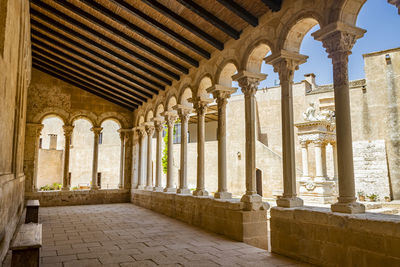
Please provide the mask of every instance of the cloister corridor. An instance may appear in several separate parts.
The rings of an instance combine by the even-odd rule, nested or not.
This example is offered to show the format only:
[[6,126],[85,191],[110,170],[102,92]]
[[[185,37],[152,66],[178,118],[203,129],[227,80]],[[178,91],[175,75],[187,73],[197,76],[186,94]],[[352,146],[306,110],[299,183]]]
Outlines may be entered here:
[[[241,242],[236,242],[219,235],[208,232],[198,228],[130,203],[121,204],[85,205],[80,206],[46,207],[40,209],[39,220],[43,225],[43,245],[41,251],[41,267],[120,266],[229,266],[261,266],[265,267],[274,266],[312,266],[270,253]],[[5,267],[9,267],[9,261],[5,261]]]

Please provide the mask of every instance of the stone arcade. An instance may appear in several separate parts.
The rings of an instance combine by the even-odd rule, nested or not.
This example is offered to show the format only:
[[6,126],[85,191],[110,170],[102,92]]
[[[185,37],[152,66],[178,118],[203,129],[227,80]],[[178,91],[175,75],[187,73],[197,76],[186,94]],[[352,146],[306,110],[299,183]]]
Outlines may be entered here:
[[[214,2],[183,0],[172,1],[74,0],[8,0],[0,2],[0,80],[1,92],[0,119],[2,126],[0,133],[0,259],[4,260],[14,235],[22,221],[26,200],[40,200],[42,215],[52,219],[51,209],[59,216],[67,215],[65,225],[60,218],[43,222],[44,245],[41,256],[42,263],[65,265],[123,263],[118,259],[156,264],[171,263],[191,266],[263,264],[275,259],[264,248],[281,255],[281,264],[288,257],[317,265],[340,266],[400,266],[400,220],[398,216],[365,213],[365,206],[356,200],[348,67],[348,58],[355,43],[366,31],[356,26],[357,15],[366,0],[290,0],[219,1]],[[260,71],[263,62],[272,65],[280,80],[283,191],[271,209],[257,192],[256,167],[256,132],[257,109],[256,95],[260,82],[269,78]],[[307,122],[295,125],[293,110],[293,78],[300,65],[307,61],[308,56],[299,53],[303,37],[318,23],[320,29],[311,35],[321,43],[332,61],[335,121],[330,120],[328,111],[322,119],[310,109],[306,113]],[[57,115],[63,122],[64,141],[62,190],[51,192],[38,191],[37,185],[40,136],[44,118]],[[245,117],[245,169],[243,193],[240,199],[232,198],[227,167],[227,135],[227,119],[226,110],[232,94],[239,89],[232,86],[235,80],[244,95],[244,106],[236,111]],[[93,147],[90,190],[71,190],[70,172],[71,142],[75,121],[82,118],[90,122]],[[102,123],[110,118],[120,125],[120,165],[118,189],[99,189],[99,143],[103,129]],[[206,189],[205,161],[206,123],[213,101],[217,102],[218,143],[217,147],[218,159],[214,165],[218,172],[218,187],[214,195]],[[312,179],[307,174],[307,160],[303,161],[303,177],[298,179],[295,159],[296,127],[306,155],[307,146],[311,141],[315,150],[316,177]],[[192,193],[188,185],[188,126],[192,118],[197,125],[196,189]],[[216,238],[197,229],[193,238],[198,240],[169,239],[160,229],[187,229],[172,219],[158,216],[157,212],[236,241]],[[179,117],[181,125],[180,164],[179,180],[173,174],[173,127]],[[320,201],[333,204],[328,208],[306,207],[297,192],[297,182]],[[334,182],[326,178],[326,143],[331,143],[336,160]],[[168,128],[167,178],[162,177],[162,130]],[[81,258],[80,251],[94,253],[88,242],[98,243],[100,255],[91,260]],[[391,174],[393,199],[400,199],[400,177]],[[386,59],[393,73],[398,73],[398,57]],[[85,206],[65,207],[72,205],[125,203],[132,204],[109,206]],[[130,228],[130,232],[111,226],[113,220]],[[179,255],[177,250],[208,258],[203,264],[201,257]],[[221,251],[230,251],[209,255],[219,241]],[[332,198],[332,183],[337,183],[337,199]],[[270,208],[270,232],[267,223],[267,212]],[[397,84],[393,83],[391,89],[396,96]],[[152,139],[155,134],[157,140],[154,151]],[[152,165],[153,151],[156,159],[154,169]],[[182,232],[184,237],[190,239],[187,230]],[[75,231],[75,238],[69,235],[69,230]],[[157,218],[159,223],[146,221]],[[64,206],[50,209],[45,206]],[[388,1],[397,6],[399,1]],[[81,228],[91,223],[96,226]],[[390,144],[396,148],[396,139]],[[97,215],[96,209],[105,213]]]

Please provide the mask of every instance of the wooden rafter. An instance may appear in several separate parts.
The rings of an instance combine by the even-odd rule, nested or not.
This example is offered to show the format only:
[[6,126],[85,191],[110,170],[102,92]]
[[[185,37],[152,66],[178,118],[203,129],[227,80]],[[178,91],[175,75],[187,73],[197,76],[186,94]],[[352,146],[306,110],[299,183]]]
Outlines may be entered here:
[[218,2],[225,6],[228,9],[234,13],[242,19],[254,27],[256,27],[258,24],[258,18],[254,16],[249,12],[241,6],[232,0],[218,0]]
[[233,28],[229,25],[215,16],[205,9],[193,1],[191,0],[175,0],[202,18],[207,21],[215,27],[222,31],[226,34],[235,39],[235,40],[239,39],[240,35],[240,31],[238,31]]
[[189,31],[217,49],[219,50],[223,50],[224,46],[224,44],[205,32],[189,21],[185,19],[173,12],[165,6],[160,3],[156,0],[142,0],[142,3],[143,2],[155,9],[163,15],[174,21],[176,23],[187,29]]

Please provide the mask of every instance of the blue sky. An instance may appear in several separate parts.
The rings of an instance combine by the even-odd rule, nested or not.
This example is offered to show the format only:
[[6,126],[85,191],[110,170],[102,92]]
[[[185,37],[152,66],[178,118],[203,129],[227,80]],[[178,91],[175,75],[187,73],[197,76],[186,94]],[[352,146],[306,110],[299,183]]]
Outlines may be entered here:
[[[364,64],[362,54],[398,47],[400,47],[400,16],[395,6],[388,4],[386,0],[367,0],[359,14],[357,22],[357,26],[368,31],[364,37],[358,40],[353,48],[352,53],[349,59],[349,80],[361,79],[365,77],[364,70]],[[303,41],[301,48],[300,53],[309,56],[307,63],[301,65],[299,70],[295,74],[294,81],[298,82],[304,79],[304,74],[311,73],[316,73],[316,84],[323,84],[332,83],[332,64],[320,42],[313,39],[311,33],[319,29],[318,25],[308,32]],[[260,84],[260,88],[267,86],[270,87],[274,85],[275,81],[279,81],[278,75],[274,73],[271,66],[263,64],[262,72],[268,74],[268,79]]]

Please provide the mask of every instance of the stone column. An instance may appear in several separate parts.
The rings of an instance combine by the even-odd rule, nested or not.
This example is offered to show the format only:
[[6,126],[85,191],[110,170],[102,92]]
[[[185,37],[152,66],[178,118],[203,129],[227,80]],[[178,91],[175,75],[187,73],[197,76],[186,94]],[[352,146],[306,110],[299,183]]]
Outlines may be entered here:
[[163,119],[161,118],[154,118],[153,120],[154,122],[157,141],[156,150],[156,175],[154,191],[161,192],[163,191],[162,184],[162,142],[163,140],[162,135],[164,127],[163,126]]
[[332,211],[336,212],[351,213],[361,213],[365,212],[365,206],[356,202],[353,159],[351,121],[349,91],[348,70],[348,57],[351,53],[351,50],[357,39],[363,36],[366,31],[362,29],[341,23],[337,22],[328,25],[312,34],[315,39],[321,41],[333,63],[334,92],[335,100],[336,130],[336,137],[338,157],[338,173],[339,193],[338,202],[331,206]]
[[172,169],[173,167],[173,134],[175,122],[177,119],[177,114],[172,111],[168,111],[163,113],[166,122],[168,127],[168,151],[167,172],[167,184],[165,190],[164,188],[164,192],[169,192],[176,193],[176,189],[174,185]]
[[315,161],[316,173],[315,178],[318,182],[319,181],[325,180],[324,172],[323,167],[324,169],[323,162],[324,158],[323,153],[324,152],[323,149],[324,145],[323,142],[319,141],[315,141],[314,143],[315,155]]
[[155,129],[153,123],[149,122],[148,122],[145,127],[148,139],[147,144],[147,175],[146,190],[150,190],[152,191],[154,189],[153,178],[152,151],[152,140],[154,133]]
[[240,87],[245,96],[245,126],[246,130],[245,134],[246,142],[245,154],[246,172],[246,193],[242,196],[241,200],[244,204],[244,210],[259,210],[262,206],[262,197],[257,194],[256,187],[256,102],[255,95],[257,91],[259,83],[266,78],[266,74],[256,73],[252,73],[245,71],[241,71],[232,77],[232,79],[238,81]]
[[213,101],[210,99],[206,99],[199,97],[191,100],[193,103],[197,113],[198,118],[197,131],[197,184],[196,189],[193,193],[193,195],[198,196],[208,196],[208,193],[205,188],[205,177],[204,173],[205,163],[205,116],[208,104]]
[[92,127],[91,130],[94,134],[94,145],[93,149],[92,176],[92,182],[91,189],[96,190],[99,188],[99,184],[98,186],[97,181],[98,161],[98,152],[99,136],[103,128],[101,127]]
[[266,63],[273,65],[274,71],[279,73],[281,88],[282,139],[283,179],[284,192],[282,197],[277,200],[277,205],[281,207],[297,207],[303,205],[303,200],[297,197],[296,188],[295,148],[294,139],[293,108],[292,88],[294,72],[297,70],[299,65],[306,62],[308,57],[306,56],[284,50],[282,50],[278,53],[270,56],[265,59]]
[[63,176],[63,181],[62,190],[66,191],[70,190],[69,177],[69,169],[70,153],[71,137],[73,132],[74,126],[70,125],[64,125],[63,127],[65,139],[64,157]]
[[121,143],[120,162],[120,176],[118,188],[122,189],[124,188],[125,180],[124,182],[125,172],[125,156],[126,144],[129,137],[130,131],[129,129],[120,129],[118,130],[120,137]]
[[302,176],[305,177],[309,177],[308,157],[308,146],[307,142],[303,142],[305,141],[301,142],[302,158]]
[[26,123],[26,128],[27,134],[26,132],[24,159],[24,169],[26,178],[25,191],[28,192],[33,192],[37,191],[37,178],[39,158],[39,145],[41,132],[44,126],[43,124],[30,123]]
[[224,199],[229,199],[233,196],[227,189],[227,175],[226,152],[226,110],[227,100],[230,96],[232,94],[236,92],[237,88],[228,87],[220,85],[216,85],[206,90],[213,95],[217,102],[218,108],[218,126],[217,130],[218,146],[218,191],[214,195],[215,198]]
[[334,173],[334,179],[337,180],[338,175],[337,171],[338,173],[337,158],[337,150],[336,143],[332,143],[331,146],[332,144],[333,161]]
[[187,156],[188,130],[188,126],[189,116],[192,111],[192,108],[187,106],[182,105],[178,105],[173,108],[177,110],[181,123],[181,138],[180,165],[180,174],[179,189],[178,187],[177,193],[182,194],[190,194],[190,190],[188,189],[187,180]]
[[137,189],[143,190],[145,188],[144,169],[144,158],[145,150],[144,143],[144,139],[146,135],[145,128],[142,126],[136,127],[136,128],[139,138],[139,153],[138,172],[138,180]]

